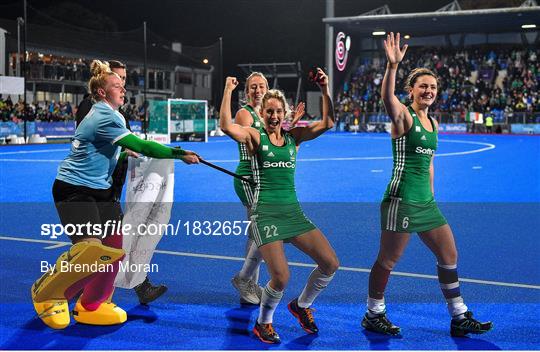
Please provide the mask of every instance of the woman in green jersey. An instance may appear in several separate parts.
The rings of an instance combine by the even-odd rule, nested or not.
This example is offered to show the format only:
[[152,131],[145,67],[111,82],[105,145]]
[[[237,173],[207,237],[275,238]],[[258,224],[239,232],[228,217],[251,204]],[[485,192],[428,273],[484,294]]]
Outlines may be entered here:
[[[240,302],[243,304],[260,304],[260,299],[262,296],[262,289],[258,284],[259,270],[262,258],[257,246],[250,236],[246,245],[246,256],[241,270],[232,278],[231,282],[240,294]],[[251,127],[256,129],[260,129],[264,127],[264,123],[260,116],[260,109],[263,97],[269,89],[267,80],[263,74],[259,72],[253,72],[246,78],[245,93],[248,102],[235,114],[235,123],[245,127]],[[234,177],[234,188],[238,197],[247,210],[248,217],[249,219],[249,211],[253,202],[253,186]],[[244,143],[238,143],[239,153],[239,163],[236,170],[236,174],[246,177],[252,178],[251,163],[251,158]]]
[[[259,270],[262,261],[262,257],[257,245],[250,236],[246,245],[246,256],[241,270],[232,278],[231,282],[240,294],[240,303],[245,304],[260,304],[260,299],[262,296],[262,287],[258,286]],[[235,115],[235,123],[245,127],[252,127],[258,129],[264,128],[264,122],[260,116],[260,110],[263,97],[269,89],[268,82],[265,76],[259,72],[252,72],[246,79],[245,89],[246,103]],[[254,187],[247,182],[243,182],[237,178],[234,178],[234,188],[237,195],[247,210],[248,218],[253,201]],[[239,175],[250,178],[253,178],[251,167],[251,158],[244,143],[238,143],[239,153],[239,162],[236,172]],[[301,118],[304,113],[304,103],[300,103],[294,112],[292,127]]]
[[322,120],[305,127],[294,128],[287,132],[281,127],[287,113],[287,103],[282,93],[277,90],[271,90],[263,96],[261,112],[266,128],[260,129],[241,126],[232,122],[230,104],[232,93],[238,83],[235,77],[227,77],[220,114],[220,126],[223,131],[236,141],[246,145],[248,153],[253,156],[252,165],[253,178],[257,185],[254,191],[254,197],[250,215],[252,235],[267,265],[271,279],[265,287],[261,299],[259,315],[253,331],[264,343],[279,343],[280,340],[272,325],[274,311],[280,301],[289,278],[288,265],[283,246],[284,241],[292,243],[315,261],[319,265],[310,275],[307,283],[299,297],[291,301],[288,306],[289,310],[299,321],[303,329],[309,333],[318,333],[310,307],[315,299],[331,280],[339,265],[336,254],[324,235],[304,214],[297,199],[294,182],[297,149],[302,142],[316,138],[333,126],[333,109],[329,93],[327,76],[319,69],[319,83],[323,97]]
[[434,175],[433,158],[437,145],[437,137],[438,123],[428,115],[429,107],[434,103],[439,85],[438,78],[433,72],[426,68],[415,68],[408,76],[405,87],[412,102],[409,106],[404,106],[394,94],[397,67],[402,60],[407,49],[407,44],[400,50],[400,35],[391,33],[384,42],[385,50],[388,62],[381,89],[381,95],[386,109],[391,119],[391,130],[393,157],[393,171],[391,180],[387,187],[381,206],[381,231],[380,249],[369,278],[369,294],[367,302],[367,311],[361,324],[365,329],[380,333],[395,335],[400,334],[400,329],[387,319],[384,293],[390,273],[406,248],[411,233],[416,232],[437,259],[438,278],[451,318],[451,336],[463,336],[469,333],[479,334],[489,331],[492,326],[491,322],[482,323],[474,319],[461,297],[457,271],[457,251],[452,231],[446,220],[439,210],[434,198],[433,179]]

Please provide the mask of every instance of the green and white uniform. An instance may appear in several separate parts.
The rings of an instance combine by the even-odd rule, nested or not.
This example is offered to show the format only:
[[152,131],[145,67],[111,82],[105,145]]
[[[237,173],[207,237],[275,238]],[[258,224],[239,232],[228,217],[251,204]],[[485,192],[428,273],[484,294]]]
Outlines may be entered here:
[[282,130],[285,142],[283,146],[276,146],[272,144],[264,127],[260,132],[260,142],[257,152],[252,161],[253,178],[257,184],[254,194],[254,201],[251,211],[251,224],[252,236],[258,246],[280,240],[287,240],[317,228],[303,213],[297,198],[294,180],[295,176],[297,150],[294,136]]
[[[246,145],[243,143],[238,143],[239,153],[239,163],[237,167],[236,172],[238,175],[245,176],[252,178],[251,161],[251,157],[248,153]],[[244,206],[251,206],[253,202],[253,186],[234,177],[234,190]],[[253,119],[252,127],[260,130],[265,125],[253,108],[249,104],[242,107],[247,110],[251,115]]]
[[400,138],[392,139],[393,161],[393,171],[391,180],[387,187],[381,206],[381,229],[398,232],[421,232],[430,230],[446,224],[446,220],[438,208],[431,190],[430,175],[430,164],[437,147],[437,131],[434,123],[429,116],[433,131],[427,131],[422,125],[417,115],[412,108],[407,107],[413,119],[413,124],[407,133]]

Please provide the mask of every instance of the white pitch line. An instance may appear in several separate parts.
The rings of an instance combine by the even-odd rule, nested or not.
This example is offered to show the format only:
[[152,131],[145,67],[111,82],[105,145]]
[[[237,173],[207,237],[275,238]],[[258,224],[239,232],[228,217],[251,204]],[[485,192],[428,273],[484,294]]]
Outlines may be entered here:
[[482,169],[482,166],[474,166],[471,168],[477,170],[478,169]]
[[[440,140],[440,142],[459,143],[479,145],[486,146],[483,148],[467,151],[459,152],[442,153],[436,154],[436,157],[445,157],[450,156],[465,155],[482,152],[496,148],[495,144],[481,142],[457,140]],[[385,160],[392,159],[392,156],[368,156],[366,157],[349,157],[327,158],[305,158],[297,159],[297,161],[302,162],[336,161],[348,161],[371,160]],[[61,159],[0,159],[3,162],[61,162]],[[53,151],[66,151],[70,149],[52,149],[54,150],[30,151],[10,152],[4,153],[0,153],[0,155],[10,154],[46,152]],[[216,160],[206,160],[213,163],[237,163],[238,159],[228,159],[220,160],[214,159]],[[384,139],[381,137],[368,137],[372,139]],[[175,162],[182,162],[179,160],[175,160]]]
[[[235,261],[242,262],[246,258],[242,257],[227,256],[207,254],[173,251],[159,250],[155,250],[155,253],[163,254],[186,257],[191,257],[207,259],[213,259]],[[510,287],[534,289],[540,290],[540,286],[534,285],[515,283],[511,283],[476,279],[460,278],[459,281],[480,284],[499,286]],[[23,242],[55,244],[55,246],[48,246],[51,248],[55,247],[57,248],[71,244],[71,242],[29,239],[4,236],[0,236],[0,240],[6,240]],[[416,278],[431,279],[438,280],[437,275],[429,275],[423,274],[393,271],[390,275]],[[355,272],[370,273],[370,268],[361,268],[340,266],[338,270]],[[316,267],[316,264],[295,262],[289,262],[289,266],[304,267]]]
[[62,247],[68,246],[72,243],[68,242],[63,243],[65,242],[61,243],[60,243],[53,245],[45,247],[43,248],[46,249],[54,249]]
[[32,239],[4,236],[0,236],[0,240],[6,240],[24,242],[38,243],[53,244],[57,245],[58,244],[70,244],[70,242],[63,241],[43,240]]
[[[394,158],[391,156],[368,156],[366,157],[347,157],[325,158],[301,158],[296,160],[299,162],[309,162],[332,161],[349,161],[372,160],[388,160]],[[438,157],[441,157],[463,155],[477,153],[493,149],[496,147],[492,144],[484,148],[477,149],[469,151],[457,152],[434,154]],[[50,159],[46,160],[40,159],[0,159],[0,161],[7,162],[60,162],[63,160]],[[208,162],[217,163],[236,163],[239,161],[236,159],[225,159],[223,160],[213,159],[208,160]],[[182,161],[180,160],[175,160],[176,164]]]
[[370,171],[373,173],[380,173],[384,171],[381,169],[374,169]]
[[30,163],[39,162],[60,162],[64,160],[58,159],[0,159],[0,161],[5,162],[32,162]]
[[69,151],[71,149],[50,149],[46,150],[42,150],[26,151],[22,151],[4,152],[0,153],[0,155],[4,155],[23,154],[44,153],[53,152],[65,151]]

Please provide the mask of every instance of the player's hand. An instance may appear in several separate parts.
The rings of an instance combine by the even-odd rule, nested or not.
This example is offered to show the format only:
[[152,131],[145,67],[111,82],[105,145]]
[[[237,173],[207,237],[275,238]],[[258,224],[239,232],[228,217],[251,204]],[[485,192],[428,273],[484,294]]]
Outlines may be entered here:
[[128,157],[137,158],[140,156],[139,154],[131,150],[127,149],[125,149],[125,151]]
[[401,50],[400,47],[400,33],[396,33],[395,37],[393,31],[387,35],[387,39],[383,42],[385,50],[386,55],[389,63],[393,65],[396,65],[402,61],[408,47],[406,43]]
[[226,80],[225,86],[225,90],[228,90],[233,91],[238,85],[238,79],[237,81],[236,77],[227,77]]
[[290,126],[292,129],[301,118],[305,113],[305,104],[304,102],[300,102],[297,107],[292,107],[293,113],[293,118],[291,122]]
[[193,151],[185,150],[185,155],[184,155],[180,158],[184,163],[189,164],[198,164],[199,162],[199,155]]
[[325,72],[320,68],[317,68],[317,83],[320,88],[323,95],[330,95],[328,84],[329,83],[329,79]]

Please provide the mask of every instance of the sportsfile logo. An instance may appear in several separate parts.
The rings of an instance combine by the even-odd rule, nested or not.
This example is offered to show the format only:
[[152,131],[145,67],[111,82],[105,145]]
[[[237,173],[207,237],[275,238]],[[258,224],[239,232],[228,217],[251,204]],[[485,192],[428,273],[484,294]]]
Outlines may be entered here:
[[288,161],[287,162],[283,161],[276,162],[264,161],[263,164],[263,168],[288,168],[293,169],[296,167],[295,166],[294,162]]
[[433,150],[430,148],[423,148],[419,146],[418,146],[415,151],[415,152],[419,154],[432,155],[434,154],[434,150]]

